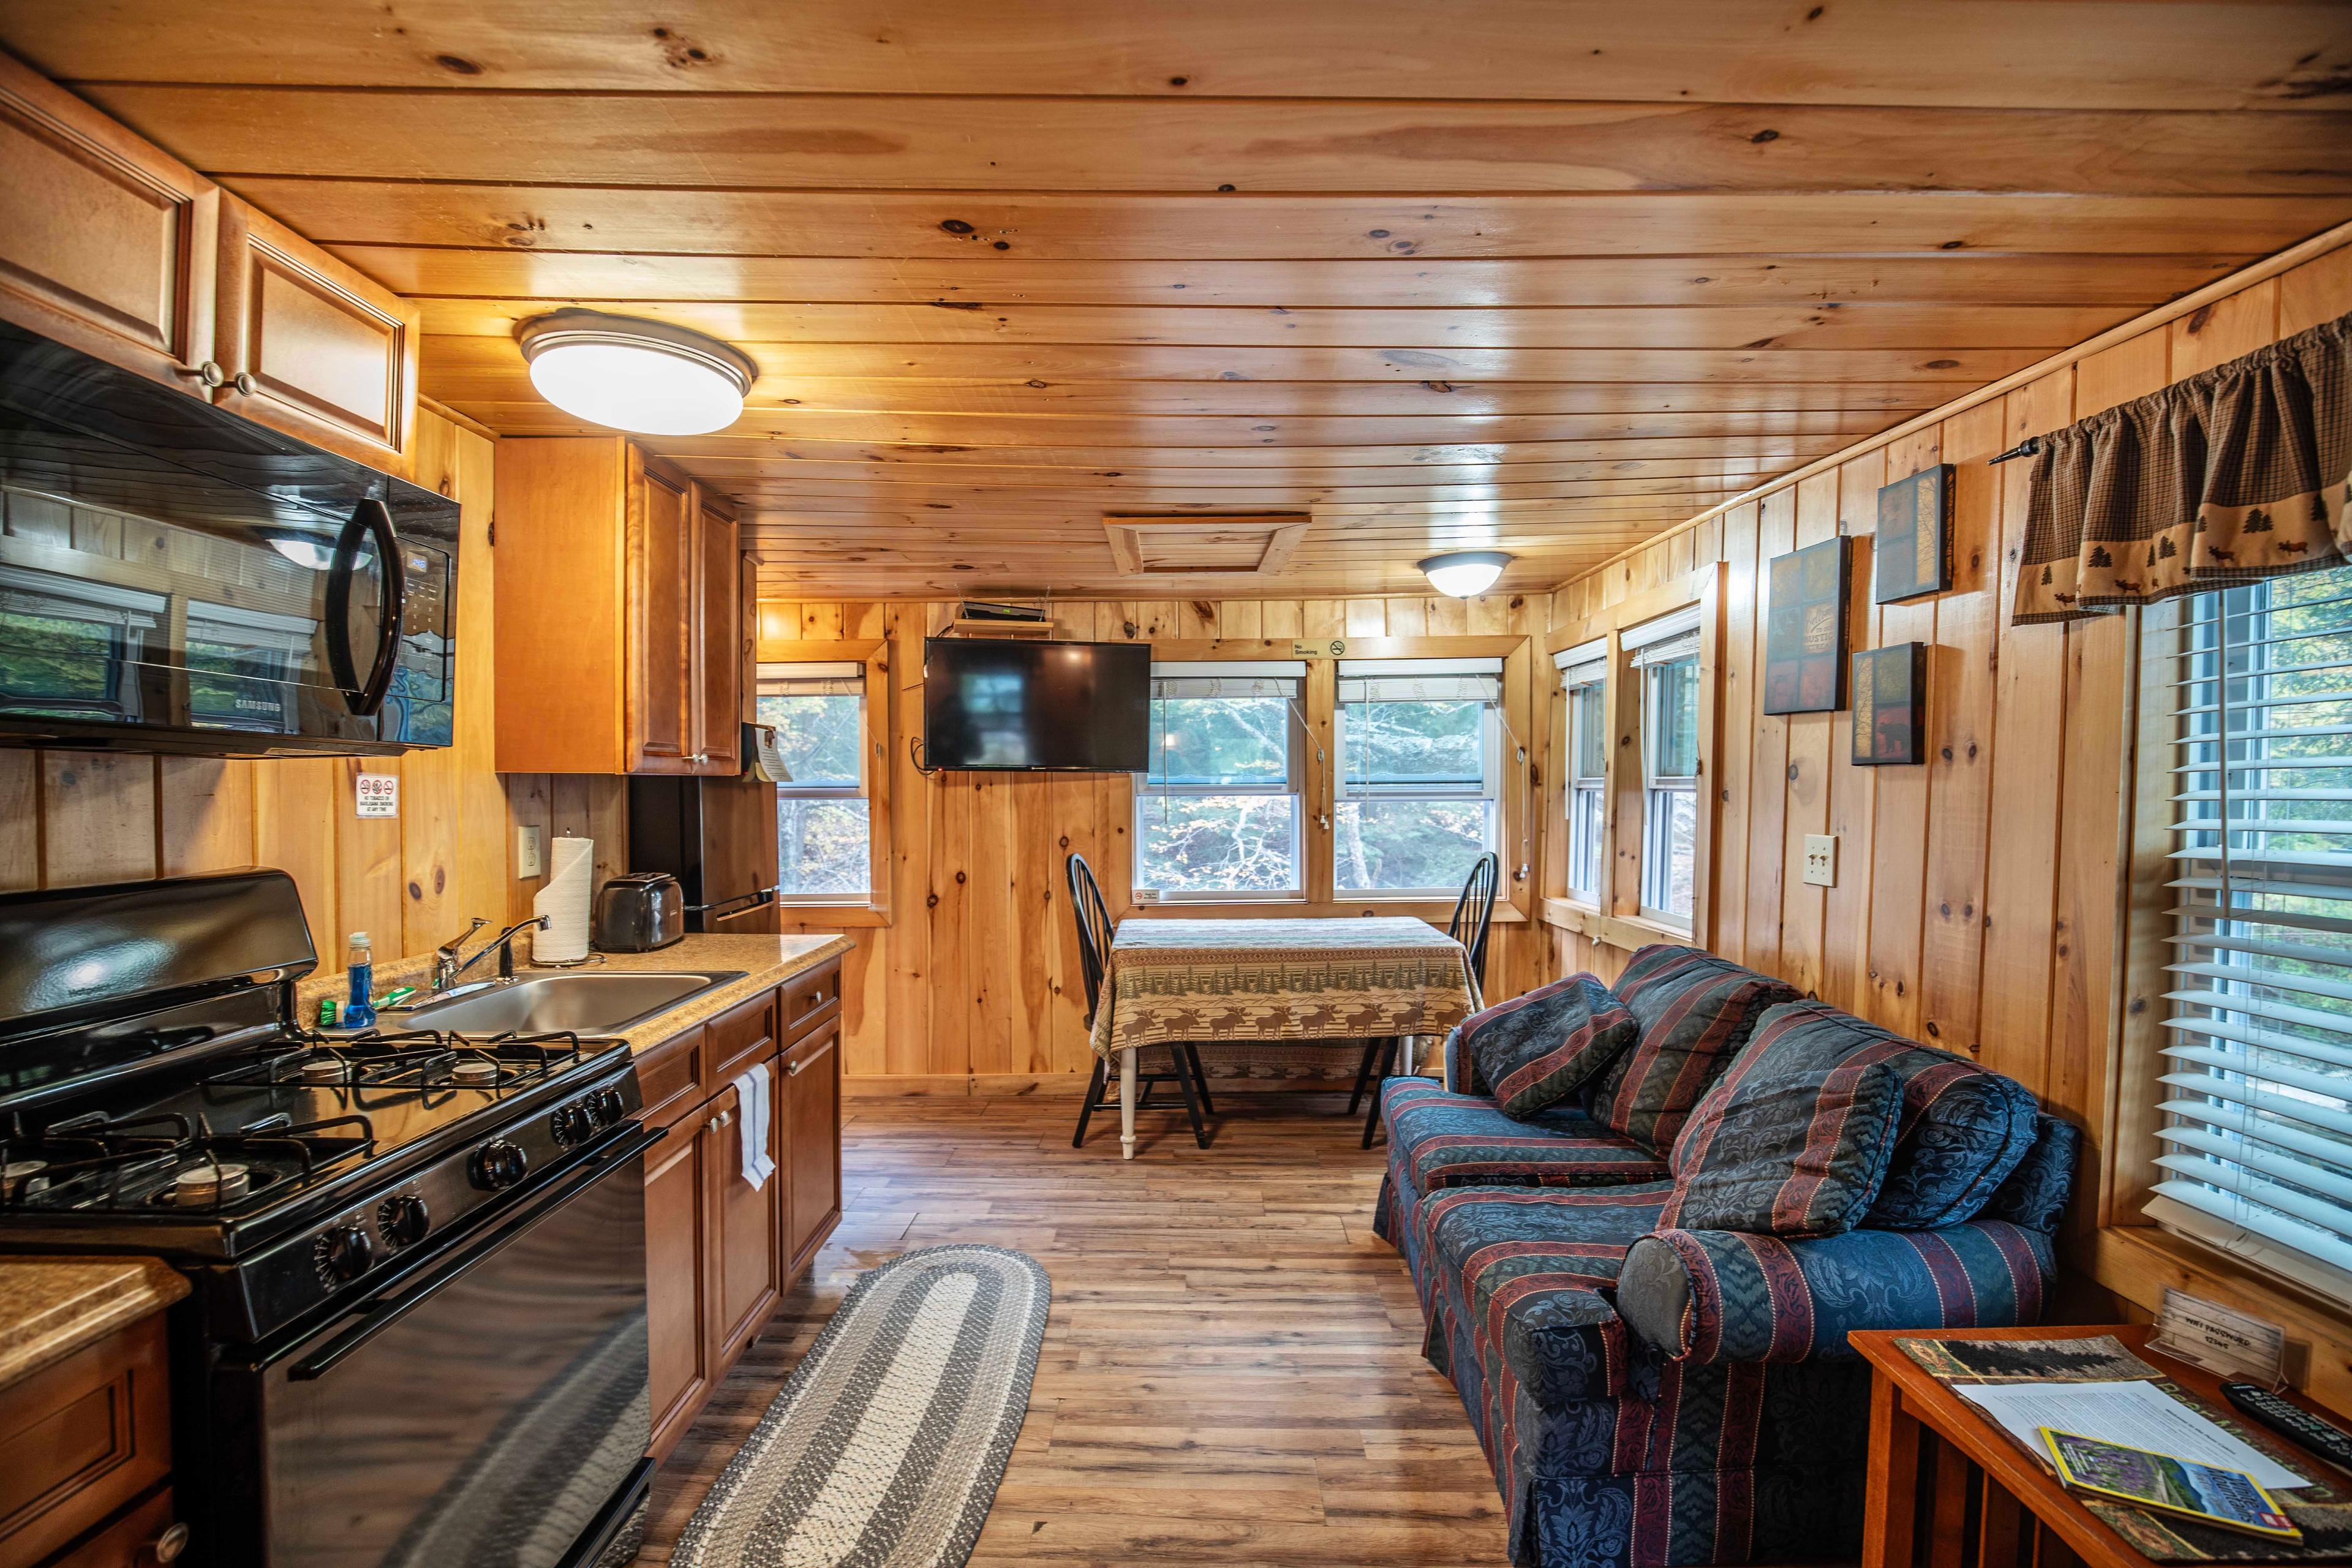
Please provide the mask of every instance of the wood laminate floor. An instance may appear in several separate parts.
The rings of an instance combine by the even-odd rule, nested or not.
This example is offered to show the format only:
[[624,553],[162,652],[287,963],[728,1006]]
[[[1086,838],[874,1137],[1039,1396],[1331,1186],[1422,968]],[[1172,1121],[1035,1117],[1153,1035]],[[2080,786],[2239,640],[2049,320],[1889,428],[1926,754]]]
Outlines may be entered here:
[[904,1251],[947,1242],[981,1242],[1025,1250],[1050,1272],[1055,1298],[1026,1421],[971,1564],[1505,1565],[1503,1518],[1493,1480],[1453,1390],[1420,1356],[1421,1315],[1402,1261],[1370,1228],[1382,1153],[1357,1148],[1361,1125],[1329,1097],[1227,1094],[1212,1149],[1196,1150],[1178,1116],[1143,1113],[1138,1160],[1118,1160],[1116,1115],[1097,1118],[1084,1151],[1069,1147],[1075,1098],[851,1100],[845,1108],[845,1219],[664,1469],[642,1568],[662,1563],[693,1509],[860,1272]]

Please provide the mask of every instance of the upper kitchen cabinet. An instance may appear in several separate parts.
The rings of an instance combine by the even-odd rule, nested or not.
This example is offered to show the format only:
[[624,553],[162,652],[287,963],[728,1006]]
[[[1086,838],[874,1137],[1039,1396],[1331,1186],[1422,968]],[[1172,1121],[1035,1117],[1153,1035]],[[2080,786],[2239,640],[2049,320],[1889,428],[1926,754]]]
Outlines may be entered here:
[[215,355],[215,294],[221,195],[212,184],[16,61],[0,55],[0,318],[108,361],[204,395],[226,378]]
[[501,772],[732,775],[740,770],[740,650],[743,637],[736,525],[724,503],[676,469],[620,437],[502,440],[497,471],[498,769]]
[[234,196],[220,200],[216,357],[228,380],[215,395],[223,405],[264,425],[405,478],[412,472],[419,319],[417,309]]

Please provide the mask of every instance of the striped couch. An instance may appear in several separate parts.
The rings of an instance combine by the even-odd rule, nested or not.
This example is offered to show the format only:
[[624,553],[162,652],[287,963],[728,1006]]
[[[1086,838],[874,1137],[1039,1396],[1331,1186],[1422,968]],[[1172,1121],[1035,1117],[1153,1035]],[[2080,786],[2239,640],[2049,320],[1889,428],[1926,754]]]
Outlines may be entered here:
[[[1406,1258],[1425,1319],[1424,1352],[1456,1385],[1506,1500],[1512,1561],[1528,1568],[1593,1568],[1850,1557],[1858,1552],[1870,1378],[1844,1342],[1849,1329],[1993,1326],[2035,1322],[2054,1279],[2053,1236],[2069,1190],[2078,1133],[2041,1110],[2021,1086],[1943,1051],[1903,1039],[1710,954],[1661,946],[1637,954],[1613,989],[1643,1022],[1635,1045],[1580,1097],[1521,1122],[1503,1116],[1456,1041],[1448,1041],[1446,1083],[1399,1078],[1382,1090],[1390,1153],[1375,1227]],[[1734,1059],[1759,1053],[1745,1072],[1863,1059],[1885,1063],[1902,1080],[1902,1100],[1888,1173],[1860,1225],[1841,1234],[1799,1237],[1657,1227],[1675,1189],[1673,1135],[1701,1094]]]

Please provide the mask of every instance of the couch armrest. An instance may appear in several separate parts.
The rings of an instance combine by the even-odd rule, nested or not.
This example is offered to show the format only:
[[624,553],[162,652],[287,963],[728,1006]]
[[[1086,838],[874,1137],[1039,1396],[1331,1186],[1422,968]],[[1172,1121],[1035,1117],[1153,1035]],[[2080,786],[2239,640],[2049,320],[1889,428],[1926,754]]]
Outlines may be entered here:
[[1630,1338],[1615,1308],[1601,1291],[1588,1289],[1554,1289],[1538,1291],[1513,1303],[1501,1316],[1502,1359],[1523,1391],[1541,1407],[1556,1410],[1579,1401],[1616,1397],[1626,1391]]
[[1980,1219],[1930,1231],[1854,1230],[1831,1237],[1792,1239],[1742,1233],[1664,1230],[1642,1238],[1629,1253],[1618,1282],[1618,1309],[1633,1331],[1674,1360],[1694,1362],[1788,1362],[1852,1356],[1846,1335],[1851,1330],[1953,1329],[2025,1325],[2038,1321],[2054,1277],[2054,1256],[2048,1236],[2003,1221]]

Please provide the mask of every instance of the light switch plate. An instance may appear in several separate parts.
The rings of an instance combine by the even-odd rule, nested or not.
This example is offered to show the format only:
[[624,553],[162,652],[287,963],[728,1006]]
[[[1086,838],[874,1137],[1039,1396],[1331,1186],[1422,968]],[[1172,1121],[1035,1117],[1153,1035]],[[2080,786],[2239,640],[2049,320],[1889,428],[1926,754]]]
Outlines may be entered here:
[[538,877],[544,875],[543,830],[538,825],[517,826],[516,853],[516,875],[519,879]]
[[1836,886],[1838,838],[1835,835],[1805,835],[1802,880],[1805,884],[1824,887]]

